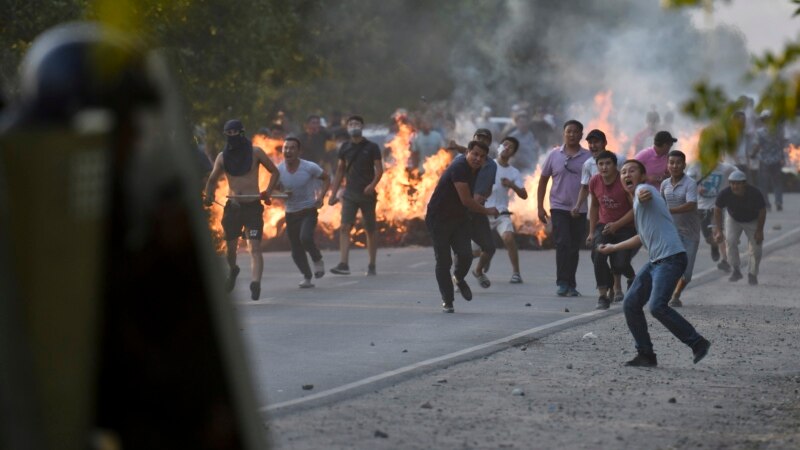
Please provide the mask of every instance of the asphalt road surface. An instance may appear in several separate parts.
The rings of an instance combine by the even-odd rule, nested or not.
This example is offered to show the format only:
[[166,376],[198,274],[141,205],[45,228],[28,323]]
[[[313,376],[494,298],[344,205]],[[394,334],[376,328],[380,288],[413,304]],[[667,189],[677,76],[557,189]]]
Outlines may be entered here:
[[[511,273],[508,257],[504,249],[498,249],[489,273],[493,286],[484,290],[470,274],[467,279],[475,295],[472,302],[463,301],[456,293],[455,314],[443,314],[434,274],[434,261],[432,248],[379,248],[376,277],[365,277],[367,258],[365,250],[353,249],[350,256],[351,276],[339,276],[327,272],[323,278],[314,280],[315,289],[298,289],[302,277],[287,252],[264,253],[265,267],[261,299],[253,302],[249,297],[249,255],[240,252],[238,262],[242,269],[233,296],[262,412],[278,413],[379,387],[439,364],[472,357],[512,343],[515,338],[562,328],[590,320],[604,313],[595,311],[597,297],[589,251],[581,251],[577,277],[581,297],[568,298],[555,296],[555,254],[553,250],[519,252],[523,284],[508,284]],[[769,213],[765,229],[765,249],[775,248],[800,237],[800,195],[790,194],[785,197],[785,211]],[[691,287],[722,275],[711,259],[708,245],[702,241],[695,267],[694,280],[682,297],[685,303],[693,300]],[[338,251],[323,252],[326,270],[338,263]],[[647,255],[643,249],[634,259],[634,268],[640,267]]]

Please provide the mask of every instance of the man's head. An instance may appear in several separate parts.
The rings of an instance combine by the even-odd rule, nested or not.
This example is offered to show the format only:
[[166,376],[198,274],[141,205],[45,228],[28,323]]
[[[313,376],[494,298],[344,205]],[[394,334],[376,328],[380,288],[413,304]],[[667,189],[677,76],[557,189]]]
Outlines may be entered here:
[[594,157],[596,158],[599,153],[605,150],[607,144],[607,140],[605,134],[601,130],[597,129],[593,129],[587,134],[586,140],[589,146],[589,149]]
[[598,170],[601,176],[605,178],[609,176],[613,176],[617,171],[617,159],[616,155],[612,152],[607,150],[603,150],[597,154],[596,159]]
[[502,160],[507,162],[517,153],[519,146],[519,142],[516,138],[512,137],[506,137],[501,144],[501,148],[499,156]]
[[425,117],[419,121],[419,130],[423,132],[426,136],[427,135],[429,134],[432,128],[431,122],[429,118]]
[[321,128],[321,120],[320,116],[316,115],[310,115],[306,118],[305,125],[305,131],[309,134],[315,134],[320,132]]
[[223,129],[223,133],[227,136],[236,136],[240,135],[244,133],[244,127],[241,121],[236,119],[232,119],[227,121],[224,125]]
[[676,177],[681,177],[684,173],[686,166],[686,156],[682,151],[678,150],[671,150],[668,154],[668,169],[671,176]]
[[485,128],[479,128],[474,132],[473,140],[481,142],[487,146],[487,147],[491,145],[493,137],[491,131]]
[[273,139],[283,139],[285,136],[285,131],[282,125],[278,124],[272,124],[269,128],[269,136]]
[[362,132],[364,125],[364,120],[361,116],[355,115],[351,115],[347,120],[346,124],[348,135],[354,138],[359,138],[362,136]]
[[563,127],[563,133],[564,143],[568,146],[580,146],[580,141],[583,135],[583,124],[576,120],[572,119],[567,121],[566,121]]
[[485,143],[475,140],[469,142],[467,148],[466,159],[470,167],[474,170],[480,169],[485,163],[490,148]]
[[287,163],[291,163],[297,160],[299,156],[301,149],[301,144],[300,140],[295,137],[290,136],[286,138],[284,142],[282,151],[284,158]]
[[523,110],[519,112],[514,116],[514,121],[515,125],[519,130],[524,132],[528,130],[530,122],[529,114]]
[[624,163],[620,172],[623,185],[626,191],[633,193],[638,185],[646,181],[646,170],[644,165],[639,161],[635,159],[629,159]]
[[731,190],[735,195],[740,196],[744,196],[746,190],[747,180],[746,174],[742,171],[736,170],[730,174],[728,179]]
[[656,152],[660,157],[668,153],[675,142],[677,142],[677,139],[673,137],[669,131],[660,131],[655,134],[654,139],[654,148]]

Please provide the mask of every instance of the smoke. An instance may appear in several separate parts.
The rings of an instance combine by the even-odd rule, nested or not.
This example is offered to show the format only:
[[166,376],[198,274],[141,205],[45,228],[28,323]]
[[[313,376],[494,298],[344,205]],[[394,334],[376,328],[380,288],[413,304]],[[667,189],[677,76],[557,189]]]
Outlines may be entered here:
[[491,105],[498,115],[507,115],[511,104],[522,101],[530,102],[532,110],[543,107],[556,114],[559,121],[575,118],[585,123],[592,118],[593,97],[600,92],[613,91],[615,122],[629,136],[645,126],[645,113],[654,108],[663,116],[672,110],[678,118],[676,127],[694,130],[697,126],[679,118],[679,104],[691,95],[692,84],[701,79],[707,79],[726,88],[727,92],[743,92],[742,75],[747,70],[749,59],[743,36],[734,30],[721,27],[702,32],[694,26],[687,10],[663,10],[656,1],[614,0],[603,2],[546,0],[542,1],[506,0],[502,5],[503,15],[483,44],[476,47],[470,43],[452,48],[451,57],[455,87],[452,100],[459,110],[477,113],[483,105]]

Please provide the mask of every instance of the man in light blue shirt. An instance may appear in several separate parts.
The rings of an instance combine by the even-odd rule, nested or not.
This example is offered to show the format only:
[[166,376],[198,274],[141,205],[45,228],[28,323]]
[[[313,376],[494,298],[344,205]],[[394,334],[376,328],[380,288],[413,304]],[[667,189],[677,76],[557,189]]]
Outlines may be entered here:
[[654,186],[646,184],[646,169],[640,161],[633,159],[624,164],[621,173],[623,184],[633,202],[634,216],[638,235],[620,243],[599,245],[597,251],[604,254],[643,246],[649,251],[649,261],[638,272],[623,301],[623,307],[627,324],[636,344],[637,354],[631,361],[625,362],[626,366],[657,367],[657,360],[650,337],[643,308],[649,302],[651,314],[679,339],[693,350],[694,364],[703,359],[709,351],[710,342],[701,336],[689,322],[668,305],[673,289],[687,267],[687,255],[666,203]]

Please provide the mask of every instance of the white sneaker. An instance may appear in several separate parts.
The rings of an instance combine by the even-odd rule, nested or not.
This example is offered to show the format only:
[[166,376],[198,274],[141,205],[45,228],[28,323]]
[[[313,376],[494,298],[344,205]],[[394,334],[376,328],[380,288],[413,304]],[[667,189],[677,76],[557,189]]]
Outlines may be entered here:
[[299,285],[300,288],[313,288],[314,286],[314,284],[312,284],[311,279],[304,279]]
[[323,277],[325,273],[325,269],[323,260],[321,258],[319,261],[313,262],[314,268],[314,276],[315,278],[319,278]]
[[453,274],[452,279],[454,287],[454,292],[456,293],[460,293],[460,289],[459,289],[456,277]]

